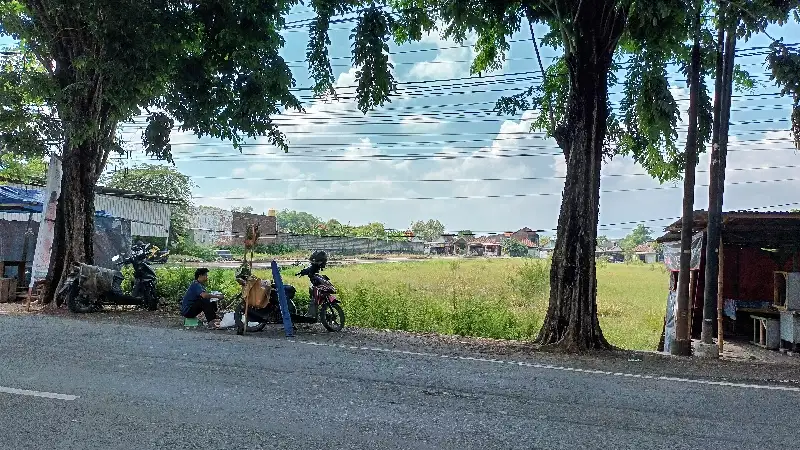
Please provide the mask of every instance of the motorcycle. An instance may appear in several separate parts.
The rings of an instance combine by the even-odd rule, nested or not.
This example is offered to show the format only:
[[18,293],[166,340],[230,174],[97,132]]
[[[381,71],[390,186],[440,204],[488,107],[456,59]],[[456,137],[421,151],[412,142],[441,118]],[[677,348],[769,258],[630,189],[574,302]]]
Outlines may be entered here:
[[[299,317],[297,322],[304,323],[316,323],[318,320],[328,331],[335,332],[341,331],[345,322],[345,317],[344,312],[336,295],[337,291],[328,277],[319,273],[325,267],[325,263],[319,264],[312,264],[295,275],[299,277],[308,276],[311,284],[309,288],[309,308],[305,316]],[[292,321],[297,320],[292,315]]]
[[[239,293],[232,303],[237,304],[234,314],[238,334],[243,334],[245,327],[247,332],[255,332],[262,331],[267,324],[277,324],[283,322],[281,308],[279,302],[276,286],[274,282],[270,282],[268,287],[267,282],[262,281],[262,288],[269,289],[269,294],[267,303],[263,308],[249,307],[247,309],[246,326],[244,317],[245,305],[243,297],[243,293]],[[285,284],[284,289],[290,314],[296,315],[297,311],[294,301],[296,290],[292,285]],[[241,275],[237,275],[237,281],[244,289],[248,280],[248,276]]]
[[[294,298],[296,294],[296,290],[292,285],[284,284],[289,311],[293,323],[300,323],[313,324],[319,322],[329,331],[334,332],[340,331],[344,325],[345,317],[336,295],[336,290],[328,277],[319,273],[324,269],[327,262],[327,255],[323,252],[314,252],[310,259],[311,265],[295,275],[299,276],[308,276],[311,283],[309,290],[309,307],[305,314],[298,314]],[[247,332],[256,331],[261,331],[267,323],[282,323],[282,316],[274,281],[272,282],[268,305],[264,308],[258,309],[248,308],[247,317],[244,317],[244,301],[236,308],[235,317],[237,334],[243,334],[246,328]],[[244,285],[247,275],[236,276],[240,284]]]
[[[117,270],[79,263],[74,264],[71,272],[67,277],[56,295],[57,302],[59,306],[66,300],[69,310],[75,313],[88,313],[102,310],[104,305],[124,305],[139,306],[152,311],[156,310],[158,306],[158,298],[156,294],[156,287],[157,277],[153,269],[148,265],[146,246],[134,245],[127,257],[116,255],[112,259],[118,266]],[[120,269],[129,264],[134,268],[134,283],[131,295],[125,294],[121,287],[124,277]]]
[[149,251],[147,259],[149,263],[156,264],[167,264],[170,251],[167,249],[161,249],[154,245],[149,247]]

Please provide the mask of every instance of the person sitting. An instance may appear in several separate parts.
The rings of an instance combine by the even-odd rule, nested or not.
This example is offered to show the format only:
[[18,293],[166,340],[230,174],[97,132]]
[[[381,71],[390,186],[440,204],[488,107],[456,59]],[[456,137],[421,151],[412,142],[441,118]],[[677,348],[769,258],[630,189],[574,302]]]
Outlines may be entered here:
[[187,290],[182,300],[181,307],[181,315],[186,318],[196,318],[201,312],[205,315],[209,328],[215,329],[219,328],[219,321],[217,317],[218,304],[211,299],[220,299],[224,298],[222,294],[213,294],[206,292],[205,285],[207,283],[209,270],[206,268],[199,268],[195,271],[194,280]]

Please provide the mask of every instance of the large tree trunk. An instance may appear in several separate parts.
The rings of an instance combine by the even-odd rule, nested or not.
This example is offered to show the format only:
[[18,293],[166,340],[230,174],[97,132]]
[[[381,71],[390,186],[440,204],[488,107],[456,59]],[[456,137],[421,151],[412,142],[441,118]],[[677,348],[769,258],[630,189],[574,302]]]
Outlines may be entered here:
[[72,147],[69,142],[65,145],[62,166],[61,194],[58,203],[49,273],[49,288],[44,300],[45,304],[51,302],[60,282],[75,262],[93,264],[93,243],[95,208],[94,203],[94,190],[102,170],[107,152],[105,143],[106,139],[85,141],[79,145]]
[[733,71],[735,60],[736,31],[738,20],[726,25],[724,21],[720,20],[718,36],[718,49],[716,74],[713,132],[711,160],[709,174],[709,198],[705,274],[703,321],[702,330],[702,343],[712,344],[714,324],[718,314],[717,309],[720,238],[721,234],[722,214],[729,123],[732,94]]
[[698,8],[696,20],[696,27],[689,74],[690,88],[689,120],[685,156],[685,170],[682,219],[680,267],[677,294],[677,313],[675,329],[675,341],[670,344],[670,352],[675,355],[687,356],[691,354],[691,325],[688,312],[693,306],[689,303],[692,297],[690,277],[691,259],[691,243],[693,232],[696,170],[698,147],[698,121],[701,66],[700,35],[700,13]]
[[600,177],[608,115],[608,76],[614,52],[624,24],[624,14],[614,9],[613,1],[605,1],[591,9],[585,7],[576,21],[576,39],[568,46],[567,59],[570,76],[569,108],[566,127],[559,132],[558,141],[565,154],[567,170],[550,277],[551,290],[548,311],[537,340],[539,344],[556,346],[564,350],[574,352],[595,349],[607,349],[611,347],[604,337],[598,321],[596,298],[596,275],[595,252],[599,211]]

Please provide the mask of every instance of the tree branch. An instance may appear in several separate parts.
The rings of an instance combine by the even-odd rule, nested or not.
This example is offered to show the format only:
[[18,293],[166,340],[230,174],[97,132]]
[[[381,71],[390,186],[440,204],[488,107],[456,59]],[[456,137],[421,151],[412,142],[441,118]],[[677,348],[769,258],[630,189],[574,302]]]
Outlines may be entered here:
[[[752,18],[753,20],[758,21],[764,18],[757,17],[754,13],[749,10],[742,4],[732,0],[718,0],[721,4],[723,3],[729,6],[733,6],[738,8],[742,12]],[[767,32],[766,27],[761,32],[771,40],[776,41],[778,40],[774,38]]]
[[[530,7],[526,7],[526,11],[527,19],[528,19],[531,38],[535,51],[542,77],[542,83],[545,83],[546,76],[535,35],[533,24],[533,13]],[[554,135],[556,128],[556,123],[553,111],[552,102],[548,96],[548,109],[550,125],[550,133]]]

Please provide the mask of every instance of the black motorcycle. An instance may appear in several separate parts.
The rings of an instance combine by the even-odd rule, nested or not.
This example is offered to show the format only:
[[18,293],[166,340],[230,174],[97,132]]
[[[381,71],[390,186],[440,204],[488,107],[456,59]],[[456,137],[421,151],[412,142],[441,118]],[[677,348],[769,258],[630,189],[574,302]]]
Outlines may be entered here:
[[148,249],[148,262],[154,264],[166,264],[168,261],[170,253],[170,250],[166,249],[161,249],[156,246],[150,246]]
[[[319,274],[327,265],[327,254],[323,251],[318,251],[313,253],[309,259],[312,264],[300,272],[296,276],[308,276],[311,283],[309,290],[309,307],[305,314],[298,314],[294,298],[297,290],[292,285],[284,284],[289,311],[294,324],[299,323],[312,324],[320,322],[329,331],[338,332],[344,327],[345,316],[336,295],[336,290],[327,276]],[[283,323],[281,311],[275,283],[271,281],[271,289],[267,307],[255,309],[248,306],[247,317],[244,317],[244,300],[240,301],[235,313],[237,334],[243,334],[246,328],[247,332],[263,330],[267,323]],[[236,277],[239,284],[244,286],[250,271],[245,269]]]
[[[102,310],[104,305],[123,305],[138,306],[152,311],[158,308],[158,298],[156,294],[157,277],[153,269],[149,266],[146,246],[136,245],[131,249],[131,253],[126,257],[118,255],[111,259],[118,265],[118,270],[114,270],[96,266],[79,263],[75,263],[72,269],[56,295],[57,302],[59,306],[66,300],[69,310],[75,313],[88,313]],[[134,281],[131,295],[125,294],[122,289],[122,283],[125,277],[119,269],[130,264],[134,269]]]
[[[251,306],[247,308],[247,318],[244,317],[245,303],[240,292],[232,303],[237,305],[234,312],[237,329],[237,334],[243,334],[244,329],[248,332],[255,332],[262,331],[267,324],[274,324],[283,323],[282,314],[277,291],[276,286],[274,282],[269,282],[269,294],[267,304],[262,308],[256,308]],[[289,311],[292,316],[296,315],[297,311],[294,301],[296,290],[292,285],[284,284],[284,291],[286,295]],[[247,284],[247,279],[245,275],[237,275],[237,282],[243,287]]]

